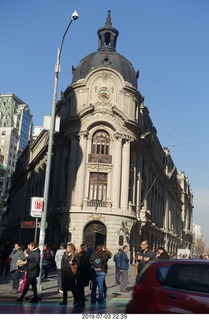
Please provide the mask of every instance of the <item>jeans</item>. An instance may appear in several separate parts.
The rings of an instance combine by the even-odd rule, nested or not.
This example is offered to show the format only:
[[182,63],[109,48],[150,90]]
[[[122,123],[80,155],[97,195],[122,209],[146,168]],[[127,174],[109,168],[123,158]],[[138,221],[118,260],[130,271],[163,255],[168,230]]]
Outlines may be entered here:
[[96,303],[96,291],[98,286],[98,303],[103,303],[104,301],[104,295],[103,297],[104,292],[103,290],[104,282],[106,274],[105,272],[93,272],[92,275],[92,286],[91,299],[91,303]]

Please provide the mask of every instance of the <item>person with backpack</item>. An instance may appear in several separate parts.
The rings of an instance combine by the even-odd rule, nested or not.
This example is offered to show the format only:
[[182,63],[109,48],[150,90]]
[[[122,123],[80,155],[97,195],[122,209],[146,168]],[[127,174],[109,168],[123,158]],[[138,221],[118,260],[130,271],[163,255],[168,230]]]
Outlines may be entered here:
[[[95,304],[97,300],[99,304],[105,303],[104,302],[104,288],[105,280],[107,269],[107,263],[110,256],[108,252],[103,245],[99,244],[96,247],[96,249],[93,253],[90,258],[91,268],[90,266],[90,271],[92,283],[91,300],[91,304]],[[98,289],[98,300],[97,297],[97,287]]]

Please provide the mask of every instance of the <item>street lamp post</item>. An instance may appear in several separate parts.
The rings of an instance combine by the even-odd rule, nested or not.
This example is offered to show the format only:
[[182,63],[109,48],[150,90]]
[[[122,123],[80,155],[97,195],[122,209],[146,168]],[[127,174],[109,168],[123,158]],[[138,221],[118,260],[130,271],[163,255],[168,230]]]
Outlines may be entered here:
[[57,57],[55,68],[55,74],[54,87],[52,105],[51,120],[49,133],[48,150],[47,155],[46,174],[45,174],[44,193],[43,198],[44,202],[44,206],[41,218],[40,233],[39,239],[40,259],[40,272],[38,280],[38,291],[42,291],[41,283],[42,277],[43,255],[43,249],[45,241],[46,226],[46,222],[48,202],[49,187],[50,179],[51,162],[52,156],[53,137],[54,133],[55,125],[56,105],[57,97],[58,79],[60,71],[60,61],[62,49],[64,42],[65,37],[73,21],[78,19],[78,14],[75,10],[71,17],[71,19],[63,36],[60,48],[58,48]]

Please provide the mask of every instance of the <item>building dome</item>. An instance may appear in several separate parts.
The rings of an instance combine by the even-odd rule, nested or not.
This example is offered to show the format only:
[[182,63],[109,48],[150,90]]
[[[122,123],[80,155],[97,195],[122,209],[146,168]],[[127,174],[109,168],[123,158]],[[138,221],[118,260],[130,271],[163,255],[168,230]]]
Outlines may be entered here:
[[135,71],[132,65],[125,57],[121,55],[116,52],[116,46],[117,38],[119,34],[118,30],[112,27],[111,18],[111,13],[109,9],[105,26],[99,29],[97,32],[99,38],[99,42],[98,49],[96,52],[90,54],[80,61],[79,65],[76,68],[72,67],[73,75],[72,83],[76,82],[80,79],[82,79],[86,77],[88,73],[95,69],[102,67],[107,67],[115,70],[119,72],[122,76],[124,80],[128,82],[136,88],[137,88],[137,84],[138,72]]

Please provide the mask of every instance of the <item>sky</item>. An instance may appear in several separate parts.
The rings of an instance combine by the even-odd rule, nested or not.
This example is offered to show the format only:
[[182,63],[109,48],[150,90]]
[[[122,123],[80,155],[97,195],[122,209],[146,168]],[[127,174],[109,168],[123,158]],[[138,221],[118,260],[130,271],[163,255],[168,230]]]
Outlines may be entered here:
[[209,0],[64,0],[0,0],[0,37],[1,41],[0,52],[0,94],[13,93],[28,105],[33,116],[33,122],[35,126],[42,126],[44,116],[51,113],[54,82],[54,69],[57,55],[57,51],[61,44],[62,38],[74,11],[78,11],[79,19],[73,22],[65,38],[61,59],[61,69],[58,86],[58,98],[71,82],[72,78],[72,66],[76,67],[83,58],[98,49],[98,41],[97,30],[105,25],[108,10],[111,10],[112,26],[119,31],[116,50],[131,62],[135,70],[139,70],[138,89],[145,98],[145,104],[149,110],[151,119],[157,131],[157,135],[163,147],[167,147],[178,170],[183,171],[188,178],[194,197],[194,211],[193,222],[201,226],[203,238],[209,248],[209,172],[208,168],[209,158],[209,43],[208,39],[209,31]]

